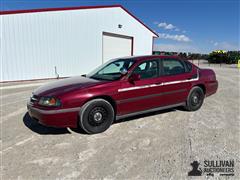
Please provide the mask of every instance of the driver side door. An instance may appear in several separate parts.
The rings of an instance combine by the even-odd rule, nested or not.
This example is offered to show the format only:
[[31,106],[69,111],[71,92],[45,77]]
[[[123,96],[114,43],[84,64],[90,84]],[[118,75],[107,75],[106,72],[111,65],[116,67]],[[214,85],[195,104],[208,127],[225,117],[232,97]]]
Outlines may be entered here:
[[161,84],[159,64],[159,60],[157,59],[153,59],[155,60],[148,60],[141,63],[137,66],[135,68],[132,72],[132,74],[138,74],[140,75],[140,79],[135,81],[124,80],[121,85],[121,87],[118,91],[120,99],[117,103],[119,108],[118,110],[119,114],[117,115],[122,115],[150,109],[156,107],[160,106],[160,99],[159,92],[161,92],[161,86],[158,86]]

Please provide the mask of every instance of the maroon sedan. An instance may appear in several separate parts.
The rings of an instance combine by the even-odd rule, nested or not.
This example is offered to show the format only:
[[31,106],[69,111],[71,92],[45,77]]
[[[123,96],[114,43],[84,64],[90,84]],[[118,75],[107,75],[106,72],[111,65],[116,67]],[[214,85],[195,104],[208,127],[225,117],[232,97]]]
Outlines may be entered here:
[[42,124],[47,126],[62,127],[79,127],[88,133],[99,133],[105,131],[115,120],[139,114],[179,106],[183,106],[189,111],[197,111],[202,105],[205,97],[215,93],[217,91],[218,83],[214,72],[209,69],[201,69],[187,61],[178,58],[174,56],[141,56],[139,57],[131,57],[115,59],[104,64],[89,74],[81,76],[69,78],[44,85],[35,90],[28,104],[28,110],[31,117],[36,119]]

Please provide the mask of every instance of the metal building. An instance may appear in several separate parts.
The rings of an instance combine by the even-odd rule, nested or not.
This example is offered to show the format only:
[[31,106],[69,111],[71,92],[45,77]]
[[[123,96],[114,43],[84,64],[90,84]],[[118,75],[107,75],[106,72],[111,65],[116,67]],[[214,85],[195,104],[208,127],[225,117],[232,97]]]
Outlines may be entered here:
[[109,59],[123,56],[136,55],[148,55],[152,54],[153,39],[158,36],[154,32],[133,15],[120,5],[115,5],[111,6],[96,6],[65,8],[37,9],[32,10],[4,11],[0,12],[1,27],[1,55],[2,65],[1,82],[6,81],[27,80],[34,79],[55,78],[58,73],[60,77],[66,77],[84,74],[98,66]]

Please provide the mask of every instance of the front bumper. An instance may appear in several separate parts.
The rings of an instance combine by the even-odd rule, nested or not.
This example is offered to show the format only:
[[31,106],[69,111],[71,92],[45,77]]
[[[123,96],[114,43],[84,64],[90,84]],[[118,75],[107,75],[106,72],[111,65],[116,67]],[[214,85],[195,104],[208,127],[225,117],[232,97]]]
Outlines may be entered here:
[[64,127],[70,127],[75,128],[77,127],[78,119],[78,114],[80,110],[80,108],[79,107],[75,108],[62,109],[56,110],[45,110],[34,107],[32,103],[30,102],[28,102],[27,106],[28,112],[31,118],[33,118],[37,119],[39,123],[46,126],[63,128]]

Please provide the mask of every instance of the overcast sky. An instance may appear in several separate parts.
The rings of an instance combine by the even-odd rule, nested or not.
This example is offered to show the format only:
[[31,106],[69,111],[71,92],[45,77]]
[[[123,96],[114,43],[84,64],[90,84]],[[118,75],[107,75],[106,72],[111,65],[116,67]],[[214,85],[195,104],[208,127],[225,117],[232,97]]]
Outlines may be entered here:
[[161,0],[152,0],[138,1],[134,0],[122,1],[111,1],[107,0],[101,1],[89,1],[85,0],[84,2],[80,0],[1,0],[1,10],[31,9],[36,8],[61,7],[95,5],[107,5],[120,4],[122,5],[140,19],[153,30],[159,34],[159,38],[155,40],[155,49],[169,51],[175,51],[196,52],[207,53],[213,50],[219,49],[228,50],[239,50],[240,48],[239,15],[239,0]]

